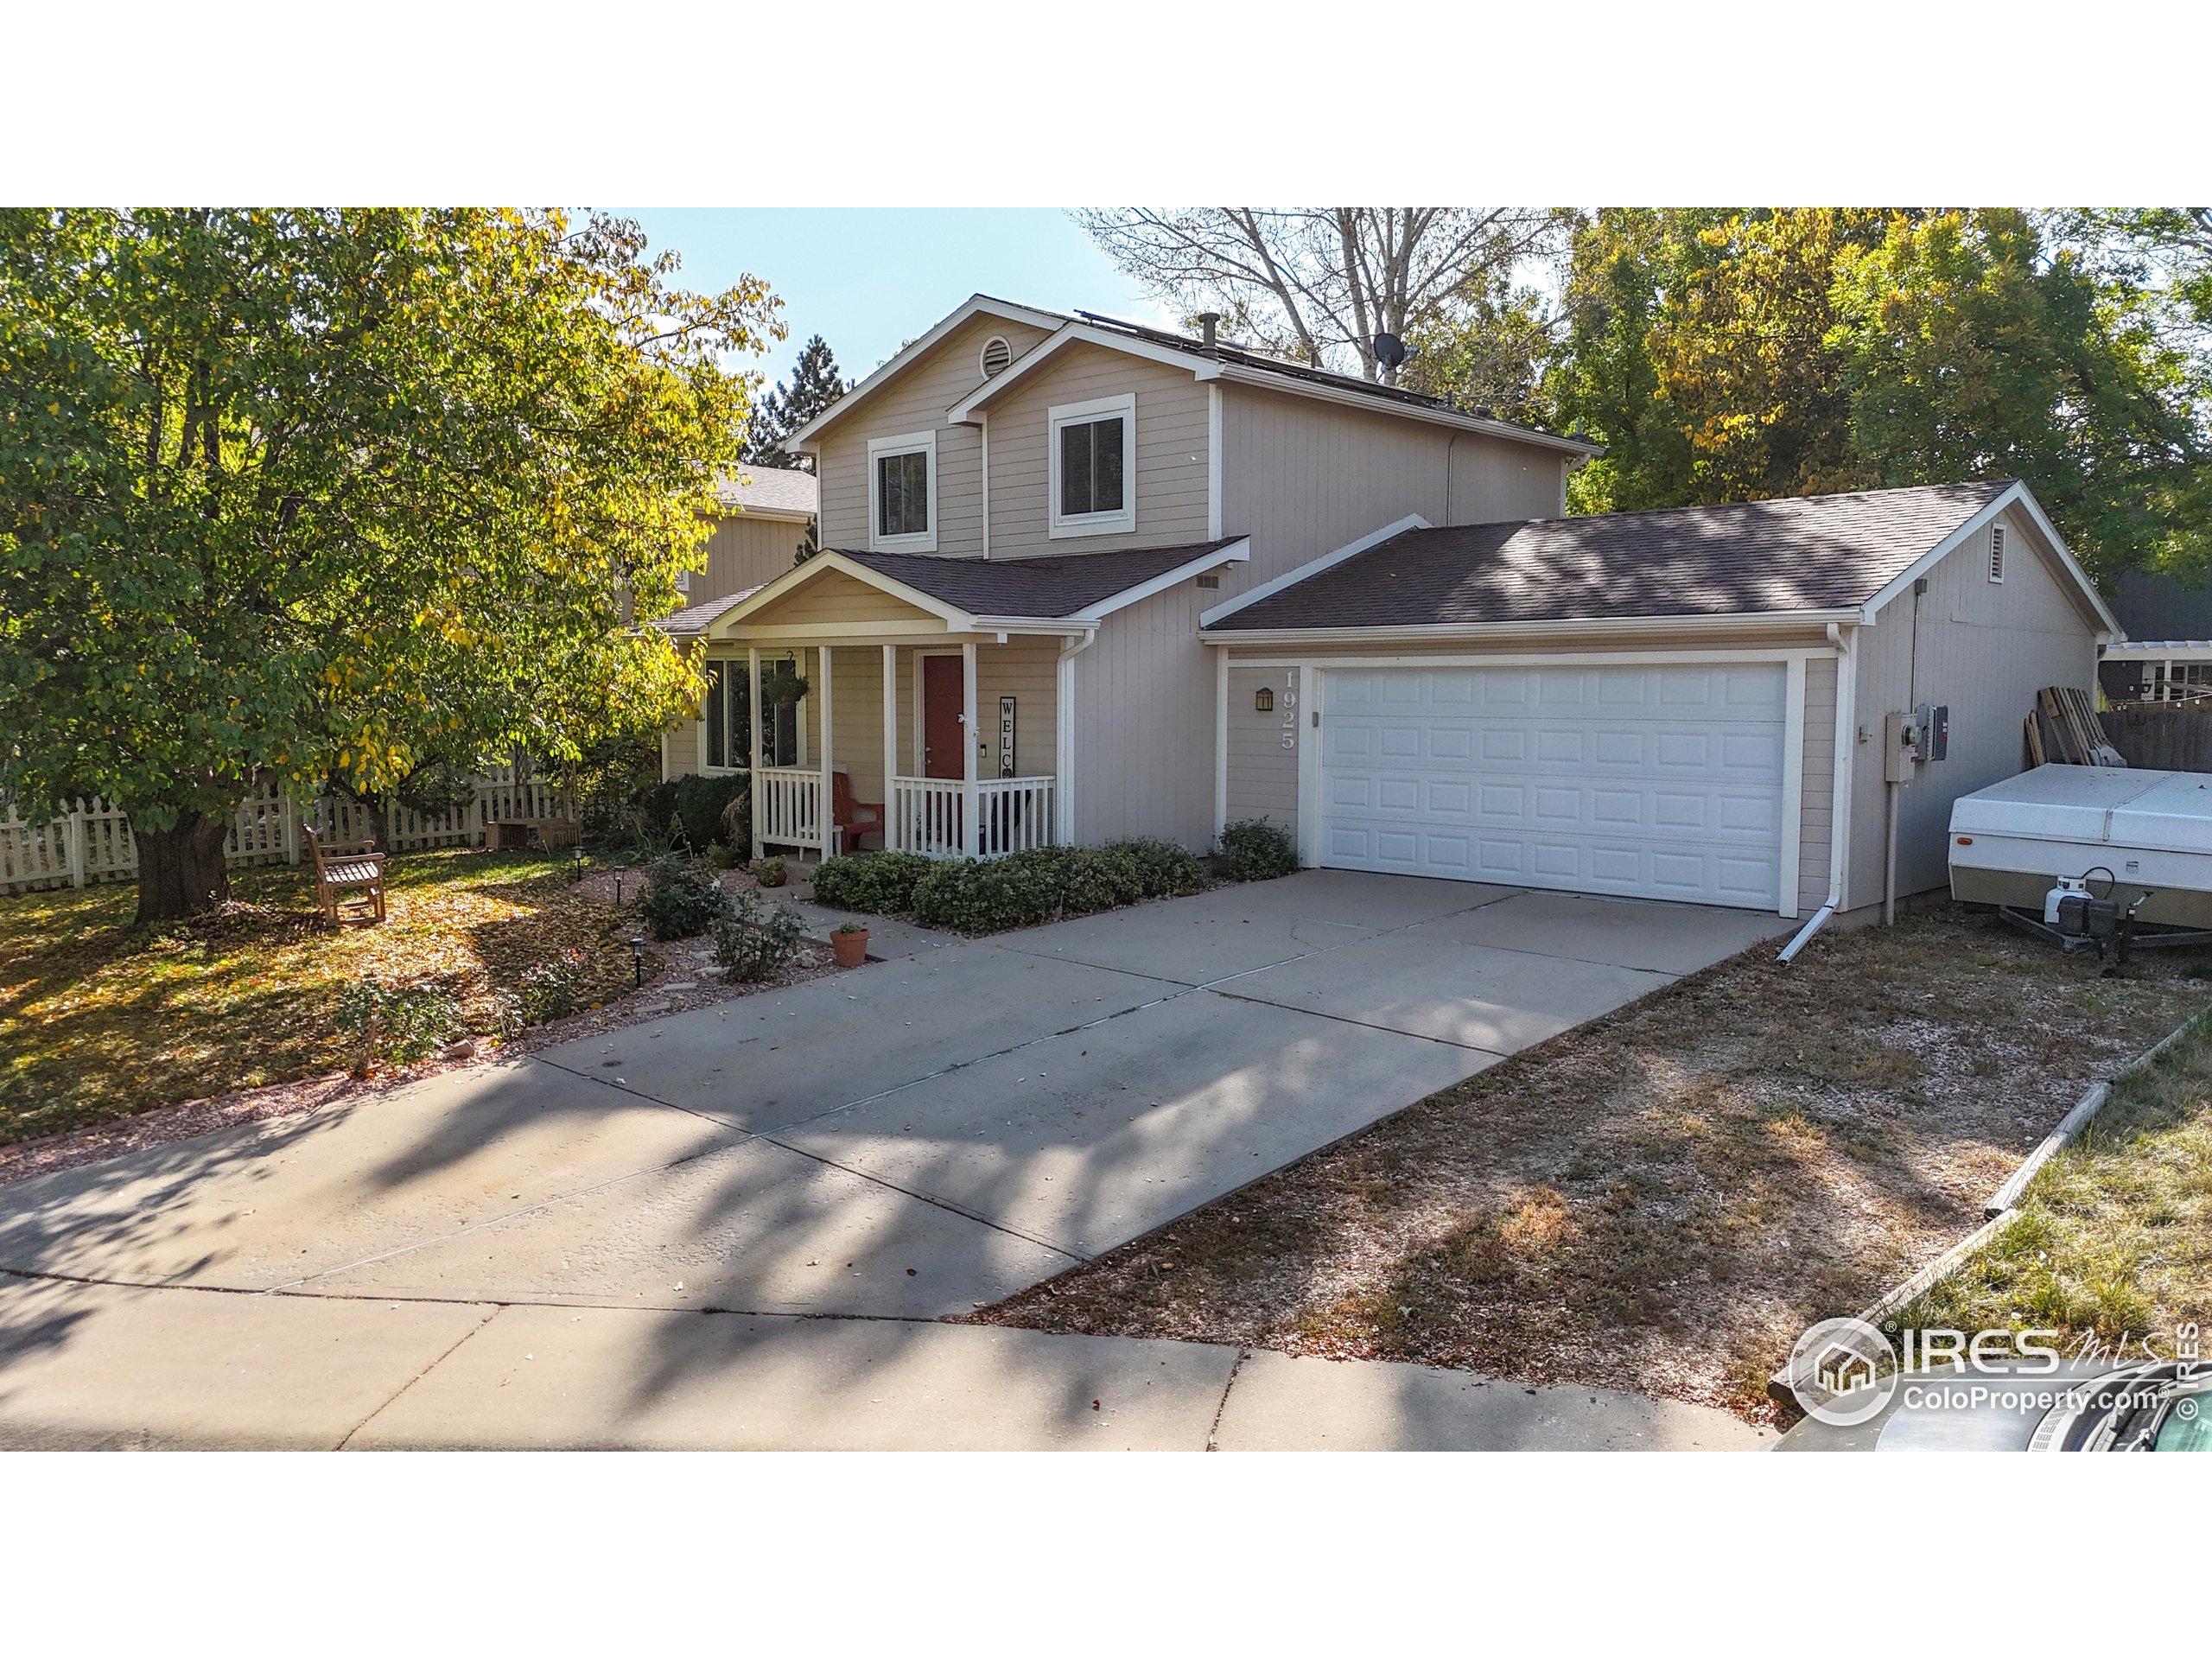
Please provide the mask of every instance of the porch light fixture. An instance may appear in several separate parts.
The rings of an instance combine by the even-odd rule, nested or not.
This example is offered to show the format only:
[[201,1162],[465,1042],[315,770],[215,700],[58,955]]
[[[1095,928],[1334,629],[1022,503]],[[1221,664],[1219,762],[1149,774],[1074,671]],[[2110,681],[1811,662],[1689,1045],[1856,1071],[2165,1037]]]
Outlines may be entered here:
[[1263,714],[1273,712],[1274,705],[1274,693],[1271,687],[1262,686],[1255,693],[1255,708],[1256,712]]

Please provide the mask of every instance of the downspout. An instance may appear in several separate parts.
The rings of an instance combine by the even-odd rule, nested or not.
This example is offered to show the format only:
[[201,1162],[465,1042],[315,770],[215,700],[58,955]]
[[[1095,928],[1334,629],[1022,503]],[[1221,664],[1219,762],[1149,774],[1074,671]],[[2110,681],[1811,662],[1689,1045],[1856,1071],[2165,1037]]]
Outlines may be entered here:
[[1074,754],[1074,658],[1090,647],[1097,636],[1094,631],[1074,638],[1062,647],[1055,661],[1057,677],[1055,813],[1057,838],[1060,845],[1073,844],[1074,834],[1073,758]]
[[1855,733],[1855,632],[1847,638],[1837,623],[1827,625],[1827,636],[1836,654],[1837,679],[1832,780],[1830,882],[1826,898],[1820,907],[1779,954],[1779,962],[1791,963],[1804,946],[1831,920],[1842,904],[1847,856],[1850,812],[1852,741]]

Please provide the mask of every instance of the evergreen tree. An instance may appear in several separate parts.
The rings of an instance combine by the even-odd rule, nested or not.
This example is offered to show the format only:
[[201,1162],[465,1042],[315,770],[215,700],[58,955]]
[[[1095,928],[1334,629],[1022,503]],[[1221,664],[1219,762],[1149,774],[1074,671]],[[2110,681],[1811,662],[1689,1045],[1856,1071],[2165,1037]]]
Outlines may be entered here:
[[773,391],[760,400],[751,422],[743,458],[748,464],[766,467],[813,471],[812,459],[791,453],[782,447],[789,436],[844,395],[851,385],[842,378],[827,340],[817,334],[804,346],[789,383],[779,381]]

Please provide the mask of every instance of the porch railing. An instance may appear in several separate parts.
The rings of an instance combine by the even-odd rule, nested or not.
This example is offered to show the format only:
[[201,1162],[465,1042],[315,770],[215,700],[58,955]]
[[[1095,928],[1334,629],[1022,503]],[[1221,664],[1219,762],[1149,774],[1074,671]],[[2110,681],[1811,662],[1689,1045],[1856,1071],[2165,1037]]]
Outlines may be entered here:
[[[939,858],[965,856],[965,782],[958,779],[893,778],[889,807],[891,849]],[[1054,778],[1045,776],[977,780],[978,854],[988,860],[1055,842]]]
[[822,775],[819,770],[762,767],[754,774],[753,806],[756,836],[764,844],[822,849],[825,845]]

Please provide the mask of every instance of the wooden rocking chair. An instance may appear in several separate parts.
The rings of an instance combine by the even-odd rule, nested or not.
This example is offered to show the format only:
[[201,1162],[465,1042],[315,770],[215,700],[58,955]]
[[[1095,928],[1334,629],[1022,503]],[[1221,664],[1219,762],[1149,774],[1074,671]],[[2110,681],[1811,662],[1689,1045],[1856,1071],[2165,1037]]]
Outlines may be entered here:
[[832,772],[833,794],[832,813],[835,835],[831,853],[844,851],[848,840],[855,846],[861,838],[872,834],[884,845],[885,812],[884,804],[856,802],[849,775],[842,772]]
[[[385,861],[372,840],[324,846],[317,832],[308,829],[304,832],[315,870],[319,901],[324,920],[334,927],[342,924],[344,907],[367,909],[366,920],[381,924],[386,918]],[[361,895],[348,899],[347,893]]]

